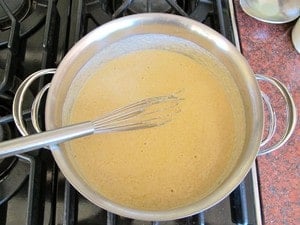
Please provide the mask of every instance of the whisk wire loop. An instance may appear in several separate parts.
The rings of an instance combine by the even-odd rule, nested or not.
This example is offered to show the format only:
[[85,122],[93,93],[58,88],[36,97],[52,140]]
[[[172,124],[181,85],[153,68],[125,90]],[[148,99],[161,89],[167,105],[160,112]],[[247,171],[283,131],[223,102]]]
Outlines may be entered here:
[[172,120],[172,116],[180,111],[178,106],[181,99],[174,95],[170,95],[166,96],[163,96],[148,98],[126,106],[113,111],[91,122],[94,124],[96,133],[105,131],[106,129],[112,132],[130,130],[141,129],[153,127],[162,125]]

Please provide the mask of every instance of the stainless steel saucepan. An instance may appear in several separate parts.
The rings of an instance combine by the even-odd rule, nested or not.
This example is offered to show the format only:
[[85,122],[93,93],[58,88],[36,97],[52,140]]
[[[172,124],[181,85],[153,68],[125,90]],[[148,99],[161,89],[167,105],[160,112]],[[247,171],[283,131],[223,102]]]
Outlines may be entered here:
[[[187,54],[193,54],[195,48],[202,48],[209,52],[218,59],[228,70],[239,88],[244,103],[246,122],[246,137],[243,149],[234,168],[222,184],[210,194],[193,204],[178,208],[160,211],[146,211],[128,208],[111,201],[93,190],[81,177],[76,171],[66,154],[63,146],[49,146],[60,169],[71,184],[85,197],[97,205],[109,211],[127,217],[143,220],[168,220],[180,218],[191,215],[204,210],[216,204],[228,195],[246,176],[259,152],[260,146],[269,141],[274,132],[275,126],[270,126],[269,133],[266,140],[262,140],[264,125],[264,115],[262,98],[267,99],[258,86],[256,79],[267,81],[273,84],[279,89],[287,103],[288,108],[287,112],[288,122],[287,128],[279,142],[261,152],[263,153],[271,151],[283,145],[291,135],[295,127],[296,121],[296,110],[295,105],[286,88],[276,79],[262,76],[255,76],[253,72],[245,59],[233,45],[217,32],[202,24],[187,18],[168,14],[156,14],[150,13],[123,17],[108,23],[94,30],[83,38],[69,51],[60,64],[57,70],[51,69],[39,71],[28,78],[19,88],[14,103],[14,115],[16,123],[21,132],[26,135],[22,119],[20,103],[24,97],[24,91],[30,84],[35,79],[46,74],[54,74],[51,84],[44,88],[36,98],[40,99],[46,89],[50,86],[47,97],[45,118],[47,129],[53,129],[63,126],[68,114],[73,94],[77,92],[82,82],[90,74],[88,70],[90,63],[102,63],[115,57],[133,51],[147,49],[167,49]],[[33,120],[37,114],[38,103],[35,101],[33,109]],[[271,121],[275,124],[271,106],[267,100],[267,107],[271,113]],[[40,129],[36,123],[35,128]]]

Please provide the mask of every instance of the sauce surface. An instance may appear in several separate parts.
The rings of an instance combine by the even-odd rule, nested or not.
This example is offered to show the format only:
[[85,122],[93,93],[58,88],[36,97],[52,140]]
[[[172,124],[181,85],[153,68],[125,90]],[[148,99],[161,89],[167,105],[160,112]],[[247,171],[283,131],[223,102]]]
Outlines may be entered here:
[[204,197],[214,190],[226,177],[232,168],[241,150],[245,134],[243,105],[237,89],[228,72],[222,65],[218,65],[214,62],[214,58],[204,55],[205,63],[201,63],[185,55],[170,51],[153,49],[134,52],[118,57],[102,64],[93,75],[87,79],[73,104],[69,123],[75,123],[94,119],[107,112],[145,98],[171,94],[180,91],[184,99],[180,104],[181,111],[166,125],[142,130],[116,133],[95,135],[75,140],[67,143],[67,153],[77,171],[89,185],[103,196],[119,204],[132,208],[147,210],[160,210],[174,208],[190,204]]

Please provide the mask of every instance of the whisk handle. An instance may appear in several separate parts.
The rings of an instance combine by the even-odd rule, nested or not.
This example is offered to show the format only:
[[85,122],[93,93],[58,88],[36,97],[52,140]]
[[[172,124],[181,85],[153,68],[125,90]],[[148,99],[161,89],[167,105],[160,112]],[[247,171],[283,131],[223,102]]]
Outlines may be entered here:
[[48,146],[59,143],[76,138],[85,136],[93,134],[95,130],[92,122],[85,122],[83,123],[77,124],[57,129],[39,133],[14,139],[8,141],[0,142],[0,158],[8,157],[14,155],[23,153],[43,147]]

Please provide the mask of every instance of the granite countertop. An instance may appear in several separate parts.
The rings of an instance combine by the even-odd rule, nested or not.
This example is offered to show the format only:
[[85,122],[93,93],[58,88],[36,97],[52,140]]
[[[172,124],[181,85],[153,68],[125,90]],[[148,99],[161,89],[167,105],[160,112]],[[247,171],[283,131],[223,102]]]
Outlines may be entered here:
[[[291,37],[291,32],[295,21],[285,24],[269,24],[253,19],[242,11],[238,0],[234,0],[237,24],[240,38],[242,53],[246,58],[255,73],[263,74],[277,78],[287,86],[294,99],[298,111],[297,113],[299,118],[300,104],[300,54],[296,52],[292,44]],[[258,157],[257,162],[258,167],[259,181],[263,218],[263,224],[268,225],[283,225],[300,224],[300,123],[298,122],[295,132],[288,142],[282,147],[275,151],[265,155]],[[279,115],[279,128],[284,123]],[[273,91],[268,89],[269,95],[273,95]],[[283,104],[277,102],[274,104]]]

